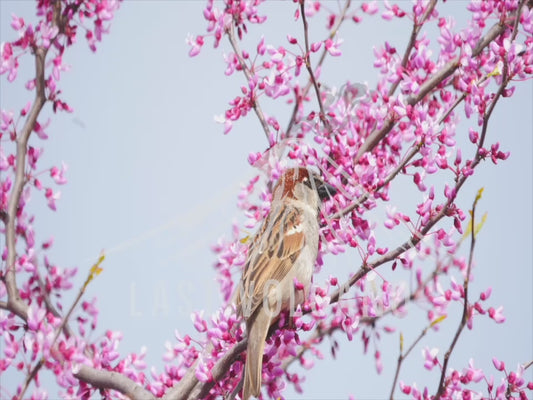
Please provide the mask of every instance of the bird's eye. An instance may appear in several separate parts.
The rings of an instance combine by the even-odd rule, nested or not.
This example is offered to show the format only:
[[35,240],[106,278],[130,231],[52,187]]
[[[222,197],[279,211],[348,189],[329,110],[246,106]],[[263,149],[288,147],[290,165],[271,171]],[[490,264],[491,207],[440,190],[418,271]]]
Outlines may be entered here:
[[308,187],[312,189],[313,189],[313,184],[312,184],[310,179],[307,177],[306,176],[303,180],[303,183]]

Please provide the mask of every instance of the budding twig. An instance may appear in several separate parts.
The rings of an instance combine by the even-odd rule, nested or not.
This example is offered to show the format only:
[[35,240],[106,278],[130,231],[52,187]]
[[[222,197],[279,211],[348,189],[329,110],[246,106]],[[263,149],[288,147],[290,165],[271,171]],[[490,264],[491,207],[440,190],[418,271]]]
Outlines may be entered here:
[[320,89],[313,70],[310,60],[310,55],[309,36],[307,19],[305,13],[305,0],[300,0],[300,8],[303,25],[304,29],[305,49],[305,53],[304,57],[305,65],[310,77],[310,80],[315,91],[316,96],[320,111],[320,118],[325,127],[329,132],[330,128],[330,125],[327,119],[321,96]]
[[[427,21],[429,17],[432,13],[437,3],[437,0],[431,0],[431,3],[427,6],[426,10],[419,21],[416,20],[416,15],[414,20],[409,42],[404,53],[401,64],[402,69],[405,69],[409,60],[409,56],[411,52],[415,45],[416,40],[420,31],[423,26]],[[397,88],[401,80],[398,80],[391,85],[388,93],[389,97],[393,95]]]
[[[297,121],[298,110],[302,102],[306,97],[313,84],[312,76],[310,75],[309,79],[306,85],[302,90],[296,97],[294,107],[292,113],[286,132],[287,137],[289,137],[293,127]],[[351,5],[351,0],[347,0],[344,4],[344,6],[340,14],[330,32],[328,36],[329,40],[334,38],[343,22],[345,21],[346,15]],[[315,70],[322,66],[328,53],[327,49],[324,48],[315,68]],[[303,10],[302,12],[303,17],[305,17]],[[318,96],[319,102],[320,100],[320,96]],[[310,51],[307,49],[307,53]]]
[[[236,40],[234,28],[232,23],[231,26],[227,31],[226,30],[228,38],[237,58],[245,76],[247,80],[247,82],[251,82],[253,79],[253,74],[247,66],[241,51]],[[262,127],[268,141],[270,141],[270,131],[269,127],[257,98],[254,96],[252,100],[252,107]],[[252,96],[253,92],[251,90],[250,95]]]
[[476,241],[475,215],[475,211],[477,203],[481,197],[482,190],[480,190],[473,203],[471,214],[471,241],[468,264],[466,274],[463,285],[464,297],[462,317],[457,330],[449,347],[445,354],[441,372],[440,381],[438,385],[438,389],[435,395],[435,399],[440,399],[444,392],[447,386],[445,380],[448,362],[450,357],[463,330],[466,325],[470,315],[468,300],[469,279],[473,262],[473,257]]

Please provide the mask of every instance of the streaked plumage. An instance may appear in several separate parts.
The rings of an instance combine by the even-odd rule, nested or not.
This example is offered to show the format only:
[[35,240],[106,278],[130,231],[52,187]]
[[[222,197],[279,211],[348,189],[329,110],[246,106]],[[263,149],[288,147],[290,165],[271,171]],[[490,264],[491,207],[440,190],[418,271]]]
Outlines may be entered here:
[[[266,337],[270,326],[277,318],[279,313],[304,302],[311,284],[312,274],[318,251],[319,235],[319,227],[318,218],[321,199],[334,194],[335,190],[305,168],[301,167],[288,170],[282,176],[274,188],[271,210],[251,243],[237,298],[238,311],[245,317],[248,337],[247,357],[244,380],[243,399],[247,400],[251,396],[259,397],[261,384],[262,360]],[[303,285],[304,291],[294,289],[294,279]],[[292,294],[294,303],[290,304]]]

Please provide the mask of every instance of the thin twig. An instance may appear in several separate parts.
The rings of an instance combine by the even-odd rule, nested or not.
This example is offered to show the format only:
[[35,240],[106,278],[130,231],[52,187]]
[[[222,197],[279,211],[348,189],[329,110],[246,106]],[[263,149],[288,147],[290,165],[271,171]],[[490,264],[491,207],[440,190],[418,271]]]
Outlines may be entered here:
[[[248,82],[251,82],[253,79],[253,74],[247,66],[237,42],[235,36],[234,27],[232,23],[230,29],[227,30],[227,34],[228,38],[237,58],[245,76]],[[259,120],[268,141],[270,142],[270,131],[269,127],[257,98],[254,96],[252,99],[252,107],[256,115]],[[250,91],[250,95],[251,97],[255,91]]]
[[[74,310],[78,304],[82,297],[89,283],[93,278],[96,273],[95,271],[103,260],[103,256],[100,256],[99,260],[92,268],[89,275],[84,284],[81,288],[76,298],[69,309],[65,317],[61,319],[61,323],[56,330],[54,337],[50,345],[51,348],[55,348],[57,340],[63,331],[67,332],[71,332],[68,326],[68,322]],[[26,378],[23,389],[18,396],[18,399],[20,400],[24,399],[24,395],[32,380],[36,377],[38,372],[44,364],[44,360],[42,358],[34,367],[30,373]],[[58,357],[61,357],[61,352],[57,350]]]
[[473,204],[471,212],[471,241],[468,264],[466,274],[463,285],[464,297],[462,317],[457,330],[449,347],[444,356],[440,379],[437,392],[435,395],[435,399],[440,399],[446,389],[447,385],[445,382],[447,368],[450,357],[463,330],[467,323],[470,316],[468,298],[469,280],[471,271],[476,240],[475,211],[477,203],[480,197],[479,193]]
[[321,96],[320,89],[313,70],[310,60],[310,55],[309,36],[307,19],[305,13],[305,0],[300,0],[300,8],[304,30],[305,48],[305,52],[304,59],[306,68],[309,74],[310,80],[314,88],[318,103],[320,111],[320,118],[326,129],[330,132],[330,125],[328,120],[327,120],[325,111]]
[[392,171],[380,184],[378,184],[372,193],[365,191],[356,201],[343,209],[338,211],[329,218],[336,219],[341,217],[347,214],[361,205],[366,201],[367,201],[371,194],[376,193],[391,182],[405,167],[410,161],[419,151],[422,146],[421,143],[409,149],[410,150],[405,156],[402,162],[395,168]]
[[[428,275],[424,281],[418,284],[416,289],[411,292],[409,296],[405,297],[393,307],[388,309],[379,315],[372,317],[362,317],[359,321],[360,324],[375,326],[376,322],[406,306],[410,302],[415,300],[423,291],[427,284],[435,279],[435,277],[443,273],[443,270],[438,266]],[[318,326],[312,336],[301,346],[296,355],[285,361],[281,366],[284,370],[289,366],[297,359],[304,355],[309,349],[308,344],[318,340],[322,340],[326,336],[332,336],[334,332],[340,329],[340,326],[332,326],[327,329],[323,329],[319,326]]]
[[44,360],[45,359],[41,358],[32,369],[31,371],[26,378],[21,390],[20,395],[16,396],[15,398],[20,400],[24,398],[24,395],[30,384],[32,380],[36,377],[38,372],[43,365],[44,364]]
[[[289,137],[292,129],[297,121],[298,110],[303,100],[307,96],[309,91],[313,85],[313,82],[310,75],[309,80],[303,89],[296,97],[294,106],[291,117],[288,124],[286,131],[286,136]],[[333,39],[337,33],[340,27],[345,20],[346,19],[346,15],[351,5],[351,0],[347,0],[344,4],[344,6],[339,16],[331,30],[328,36],[329,39]],[[315,68],[315,70],[322,66],[328,53],[327,49],[324,48]]]
[[[401,64],[402,70],[405,69],[409,60],[409,56],[416,43],[416,40],[421,29],[426,22],[429,17],[432,13],[437,3],[437,0],[431,0],[431,2],[428,6],[420,21],[416,21],[416,14],[414,20],[409,42],[404,53]],[[401,79],[393,83],[390,88],[388,94],[389,98],[393,95],[397,88],[401,80]]]
[[436,324],[432,323],[424,328],[417,338],[414,341],[405,353],[403,353],[403,336],[400,337],[400,353],[398,357],[396,370],[391,389],[391,392],[389,398],[392,400],[394,399],[394,393],[397,381],[399,377],[400,370],[403,362],[420,341],[427,333],[431,327],[432,327]]

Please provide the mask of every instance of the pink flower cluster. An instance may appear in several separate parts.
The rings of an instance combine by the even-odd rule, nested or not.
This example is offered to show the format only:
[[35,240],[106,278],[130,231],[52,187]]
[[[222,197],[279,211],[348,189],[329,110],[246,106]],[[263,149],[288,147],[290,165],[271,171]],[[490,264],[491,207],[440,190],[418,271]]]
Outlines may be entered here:
[[[0,119],[0,216],[5,234],[13,217],[17,245],[3,248],[0,287],[0,334],[3,343],[0,370],[15,369],[25,376],[14,395],[26,397],[24,379],[33,381],[32,399],[48,397],[39,382],[40,369],[53,371],[65,397],[90,398],[98,389],[84,373],[86,368],[118,373],[134,386],[160,397],[182,384],[193,382],[193,390],[205,388],[205,399],[215,399],[233,392],[241,379],[245,354],[232,354],[247,335],[231,299],[244,264],[250,236],[268,213],[271,200],[270,186],[288,165],[304,165],[317,169],[339,192],[323,206],[320,249],[311,297],[301,306],[281,318],[266,343],[263,367],[263,393],[278,399],[289,384],[302,392],[304,375],[291,369],[296,360],[306,370],[323,357],[317,346],[329,335],[343,335],[349,340],[360,339],[364,351],[373,354],[377,372],[383,371],[381,336],[395,331],[394,322],[383,323],[382,318],[409,315],[411,302],[427,310],[427,330],[437,330],[453,305],[465,306],[466,329],[475,329],[475,319],[483,316],[504,323],[503,307],[489,304],[490,288],[479,294],[467,291],[473,269],[461,246],[471,226],[466,213],[456,202],[464,183],[486,159],[496,164],[510,156],[499,142],[489,143],[487,128],[492,111],[500,99],[513,96],[515,86],[533,74],[533,13],[524,0],[473,1],[467,6],[471,21],[458,30],[452,17],[441,16],[434,1],[349,3],[334,12],[319,1],[297,1],[286,7],[302,24],[303,40],[289,33],[284,43],[270,43],[263,37],[252,50],[240,49],[250,28],[266,22],[259,0],[226,0],[220,4],[209,0],[205,9],[206,34],[188,38],[191,56],[197,55],[209,39],[217,47],[227,39],[233,50],[225,56],[226,75],[241,73],[246,81],[221,118],[226,134],[237,121],[253,112],[260,121],[269,145],[268,151],[251,153],[247,159],[266,176],[266,186],[257,174],[240,192],[237,203],[247,221],[233,227],[231,237],[214,244],[215,267],[225,303],[211,318],[198,311],[191,317],[196,336],[177,334],[175,342],[166,344],[164,371],[145,372],[145,350],[122,357],[118,349],[122,333],[107,331],[94,339],[98,314],[95,300],[83,299],[68,321],[70,310],[61,297],[71,288],[76,271],[58,267],[45,256],[54,240],[35,243],[34,218],[26,207],[34,190],[43,192],[48,206],[55,211],[60,194],[55,185],[66,184],[67,165],[40,167],[50,121],[38,121],[39,103],[30,101],[17,113],[2,109]],[[40,0],[37,4],[38,23],[33,25],[14,15],[11,23],[19,39],[2,45],[0,71],[12,82],[22,61],[42,56],[42,71],[25,85],[52,104],[54,112],[72,110],[61,98],[58,82],[67,68],[62,57],[82,29],[92,51],[108,29],[119,2],[107,0],[77,0],[58,2]],[[403,54],[389,42],[375,48],[373,65],[380,76],[374,88],[348,81],[340,88],[330,88],[320,79],[328,57],[342,56],[342,24],[361,23],[380,17],[385,21],[399,19],[413,26],[412,40]],[[494,360],[494,367],[505,376],[498,382],[471,362],[462,370],[447,368],[441,351],[427,348],[423,350],[423,367],[441,371],[442,387],[421,389],[400,381],[397,389],[414,398],[429,398],[437,389],[443,398],[515,395],[526,398],[533,385],[523,378],[524,366],[509,372],[502,361]],[[322,256],[352,250],[360,256],[360,266],[345,280],[328,270]],[[286,128],[263,108],[263,99],[287,102],[289,120]],[[403,209],[393,200],[405,190],[420,194],[412,208]],[[307,40],[319,17],[330,34],[315,42]],[[390,277],[406,269],[415,279],[410,291]],[[402,243],[388,242],[385,232],[405,228],[409,235]],[[16,276],[22,310],[11,307],[12,275]],[[22,187],[14,215],[9,215],[14,188]],[[102,388],[103,397],[127,395],[114,387],[112,391]],[[17,141],[33,133],[25,151],[17,148]],[[471,385],[486,381],[486,391],[481,394]],[[15,262],[8,266],[11,251],[16,251]],[[469,147],[458,148],[463,135]],[[380,273],[389,264],[392,275]],[[428,28],[439,34],[431,41]]]
[[[507,371],[504,363],[494,358],[493,363],[496,370],[504,373],[499,384],[495,383],[495,378],[493,375],[487,376],[483,370],[475,368],[473,360],[470,360],[468,366],[461,371],[451,369],[445,379],[446,388],[442,396],[444,398],[459,398],[466,399],[489,398],[499,399],[510,398],[517,398],[523,400],[529,399],[528,392],[533,391],[533,382],[528,382],[523,378],[524,370],[524,366],[518,365],[516,371]],[[399,384],[401,392],[415,399],[427,399],[431,398],[430,389],[426,387],[422,390],[418,389],[416,384],[408,385],[401,381]],[[425,364],[429,370],[440,363],[436,356],[438,352],[434,349],[430,350],[424,349],[423,353],[426,360]],[[484,393],[479,391],[466,388],[469,384],[483,382],[488,390]]]
[[[386,315],[407,315],[409,301],[425,305],[429,325],[436,331],[452,303],[467,304],[467,328],[473,330],[475,317],[485,315],[499,323],[504,323],[503,308],[484,305],[490,295],[490,287],[475,301],[471,295],[465,299],[464,280],[472,277],[466,258],[460,254],[460,235],[466,230],[467,213],[456,205],[456,201],[463,182],[471,176],[482,160],[489,159],[495,164],[509,156],[498,142],[487,144],[486,130],[491,110],[500,98],[512,96],[515,84],[530,78],[533,71],[532,11],[519,1],[473,1],[467,7],[472,19],[466,27],[456,30],[454,18],[440,15],[433,1],[416,1],[411,9],[406,3],[372,2],[335,14],[322,8],[320,2],[305,2],[305,18],[326,14],[328,30],[338,21],[352,20],[359,24],[382,8],[383,20],[409,19],[420,32],[404,56],[390,42],[375,48],[374,68],[381,74],[375,89],[348,82],[341,89],[330,89],[321,83],[319,98],[313,91],[312,79],[319,80],[322,64],[312,67],[313,77],[303,73],[306,60],[340,55],[342,40],[336,37],[309,44],[309,49],[293,35],[287,35],[287,44],[269,44],[262,37],[253,53],[240,49],[239,41],[246,32],[244,21],[262,22],[254,2],[241,1],[241,9],[247,10],[246,18],[234,19],[234,7],[218,8],[210,1],[204,15],[208,21],[208,36],[214,33],[215,47],[227,35],[234,51],[226,58],[226,74],[242,73],[247,82],[222,119],[227,134],[232,124],[253,110],[263,121],[270,147],[265,153],[251,153],[249,162],[266,174],[267,181],[274,181],[288,164],[299,164],[317,168],[340,192],[325,207],[317,272],[321,269],[323,253],[340,253],[348,247],[356,248],[361,256],[364,273],[354,281],[342,284],[335,276],[314,288],[314,295],[294,319],[298,331],[279,329],[270,337],[265,350],[263,377],[266,394],[279,397],[288,382],[300,391],[303,376],[288,371],[285,365],[295,358],[308,368],[314,363],[301,350],[319,355],[316,345],[334,331],[343,331],[350,340],[359,335],[366,351],[370,343],[378,346],[380,334],[394,331],[393,327],[368,324]],[[244,263],[243,231],[234,225],[232,239],[219,241],[216,246],[218,278],[227,301],[230,297]],[[256,229],[269,210],[269,191],[258,192],[258,175],[242,189],[238,204],[248,218],[242,230]],[[416,287],[410,295],[403,288],[384,279],[378,290],[368,293],[368,270],[389,261],[394,271],[398,263],[416,274]],[[399,190],[393,183],[397,175],[407,176],[424,198],[413,210],[399,210],[390,200]],[[444,397],[449,398],[461,393],[474,396],[467,386],[486,376],[471,365],[467,370],[446,375]],[[380,238],[375,214],[368,211],[385,208],[383,227],[391,230],[401,225],[407,227],[413,234],[398,252]],[[288,98],[293,116],[286,130],[257,106],[264,95],[273,99]],[[191,39],[191,55],[197,55],[206,41],[206,35]],[[463,135],[467,125],[472,149],[459,149],[457,135]],[[426,397],[427,393],[401,383],[400,390],[416,398]],[[487,41],[487,31],[497,21],[504,21],[501,32]],[[434,25],[440,34],[432,41],[422,29]],[[380,349],[376,347],[374,355],[378,372],[382,369]],[[434,175],[449,176],[448,183],[435,184]],[[515,393],[528,388],[522,380]],[[297,5],[295,18],[304,18]],[[435,355],[431,366],[443,362]],[[213,398],[225,392],[212,390]],[[235,35],[233,27],[241,27]],[[372,287],[377,275],[372,275]]]
[[[27,103],[18,112],[2,109],[0,119],[0,208],[2,240],[7,236],[10,219],[14,220],[15,248],[2,245],[0,292],[0,331],[1,340],[0,371],[13,370],[21,377],[16,393],[9,393],[3,388],[3,395],[18,396],[25,398],[45,399],[49,396],[47,388],[42,387],[39,377],[43,369],[53,373],[64,397],[88,398],[96,389],[75,376],[83,365],[119,372],[141,383],[145,379],[139,371],[145,367],[142,360],[145,355],[131,355],[121,360],[117,349],[122,335],[109,331],[100,337],[94,337],[98,313],[95,300],[83,300],[67,321],[70,305],[63,299],[64,293],[73,289],[73,279],[78,270],[58,267],[47,257],[47,251],[53,244],[53,238],[37,244],[34,227],[35,219],[28,206],[34,191],[42,192],[49,207],[55,211],[61,194],[55,187],[67,183],[65,162],[58,166],[42,166],[41,160],[44,150],[43,142],[49,137],[50,120],[42,122],[38,119],[42,104],[38,98]],[[36,5],[38,22],[33,24],[13,14],[11,25],[18,39],[2,44],[0,59],[0,75],[5,75],[8,82],[16,81],[19,64],[37,65],[36,76],[25,84],[32,98],[43,94],[42,103],[50,103],[54,112],[73,110],[62,98],[59,83],[62,73],[70,69],[63,61],[64,52],[76,42],[80,31],[86,36],[91,50],[96,51],[96,44],[109,29],[109,23],[120,2],[109,0],[65,1],[59,2],[40,0]],[[12,283],[8,276],[12,271],[16,277],[18,295],[24,307],[22,312],[14,313],[10,306]],[[22,181],[22,188],[14,216],[10,214],[10,202],[17,198],[15,189]],[[9,265],[10,253],[16,251],[14,265]],[[26,149],[20,148],[19,143],[27,143]]]

